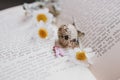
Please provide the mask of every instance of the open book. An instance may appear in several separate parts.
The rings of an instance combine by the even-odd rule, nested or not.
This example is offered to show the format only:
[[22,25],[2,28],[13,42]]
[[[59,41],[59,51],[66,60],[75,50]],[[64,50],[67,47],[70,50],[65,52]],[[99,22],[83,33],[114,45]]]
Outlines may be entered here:
[[63,4],[63,11],[59,21],[60,24],[57,25],[64,24],[72,22],[72,18],[73,16],[76,20],[76,24],[79,30],[83,32],[85,32],[85,36],[83,40],[82,38],[82,42],[85,48],[86,47],[92,47],[96,53],[96,58],[94,59],[94,63],[91,68],[91,69],[95,76],[98,80],[116,80],[120,79],[120,41],[120,1],[118,0],[65,0],[60,3]]
[[92,47],[96,53],[96,56],[94,60],[94,64],[90,67],[92,74],[89,69],[73,64],[63,63],[64,58],[59,59],[55,59],[55,57],[51,54],[52,50],[51,46],[54,45],[54,40],[44,43],[40,42],[38,43],[31,38],[32,34],[33,28],[30,23],[32,19],[25,19],[25,18],[22,7],[21,6],[13,8],[3,11],[0,12],[0,44],[0,80],[60,80],[93,80],[119,80],[120,76],[120,64],[119,59],[120,53],[119,55],[120,49],[120,17],[120,1],[118,0],[65,0],[61,0],[62,9],[62,13],[58,19],[58,26],[62,24],[72,23],[72,17],[74,17],[76,21],[75,21],[78,29],[83,32],[85,32],[85,36],[82,40],[82,44],[86,47]]
[[[96,80],[95,78],[89,69],[79,65],[77,65],[73,63],[67,62],[66,58],[62,57],[60,58],[56,58],[53,53],[52,49],[54,45],[55,41],[54,39],[50,39],[49,41],[45,41],[41,40],[38,38],[34,38],[37,34],[36,26],[32,24],[34,23],[33,22],[32,18],[28,17],[25,16],[22,6],[18,6],[10,9],[5,10],[0,12],[0,36],[0,80],[83,80]],[[55,26],[52,27],[56,28]]]

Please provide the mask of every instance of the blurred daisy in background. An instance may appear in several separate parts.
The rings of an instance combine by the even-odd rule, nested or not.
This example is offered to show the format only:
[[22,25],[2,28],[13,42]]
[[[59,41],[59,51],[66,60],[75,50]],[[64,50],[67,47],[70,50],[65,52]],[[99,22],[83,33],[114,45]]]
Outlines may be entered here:
[[40,9],[36,11],[34,11],[33,16],[35,23],[38,24],[41,22],[45,23],[46,24],[51,24],[53,20],[53,16],[50,12],[49,14],[49,9],[47,8],[42,8],[44,9]]

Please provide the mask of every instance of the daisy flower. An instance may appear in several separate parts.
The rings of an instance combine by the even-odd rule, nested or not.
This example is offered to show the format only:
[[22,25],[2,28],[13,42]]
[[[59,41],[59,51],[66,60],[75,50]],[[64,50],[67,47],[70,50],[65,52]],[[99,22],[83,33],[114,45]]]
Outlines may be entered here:
[[43,40],[47,39],[45,40],[52,39],[54,38],[54,28],[53,30],[54,26],[55,25],[50,24],[46,24],[42,22],[37,25],[36,32],[35,32],[37,36],[38,41],[39,39]]
[[93,58],[95,54],[91,48],[86,48],[82,49],[78,48],[76,48],[72,50],[71,49],[66,51],[66,56],[68,56],[68,60],[74,62],[76,64],[80,64],[87,67],[91,64],[93,64],[91,58],[92,60],[92,56]]
[[46,8],[42,8],[44,9],[40,9],[36,11],[35,10],[33,14],[34,20],[37,24],[41,22],[44,22],[46,24],[51,24],[53,20],[53,16],[50,12],[49,14],[49,10]]
[[51,29],[51,25],[49,24],[50,25],[46,25],[43,23],[39,25],[38,28],[38,32],[37,30],[38,37],[42,39],[46,39],[50,36],[52,31],[51,31],[50,27]]

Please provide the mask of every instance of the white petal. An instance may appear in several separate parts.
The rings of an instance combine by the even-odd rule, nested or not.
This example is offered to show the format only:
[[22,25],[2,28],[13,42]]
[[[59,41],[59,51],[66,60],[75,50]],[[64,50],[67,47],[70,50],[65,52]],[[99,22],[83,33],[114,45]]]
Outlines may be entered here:
[[[36,16],[39,14],[43,14],[46,15],[47,19],[46,23],[44,24],[51,24],[53,20],[53,16],[50,12],[49,14],[47,7],[46,9],[41,9],[37,11],[34,11],[33,16],[33,20],[35,24],[36,24],[40,23],[36,20]],[[41,22],[41,21],[40,20],[40,22]]]
[[74,48],[75,53],[79,51],[81,51],[81,49],[79,48]]
[[95,52],[91,52],[93,53],[86,53],[87,58],[90,59],[95,56]]
[[47,24],[51,24],[53,20],[53,15],[49,13],[49,14],[46,15],[48,19]]
[[34,11],[34,14],[43,13],[49,13],[49,9],[48,8],[45,8],[41,9]]
[[37,29],[42,28],[40,27],[45,27],[46,26],[44,22],[42,21],[37,24],[35,25],[37,25]]
[[87,62],[81,61],[78,60],[74,58],[75,59],[70,59],[73,61],[70,61],[77,65],[79,65],[85,67],[89,67],[89,64]]
[[92,52],[93,51],[92,48],[84,48],[83,50],[88,53],[88,52]]

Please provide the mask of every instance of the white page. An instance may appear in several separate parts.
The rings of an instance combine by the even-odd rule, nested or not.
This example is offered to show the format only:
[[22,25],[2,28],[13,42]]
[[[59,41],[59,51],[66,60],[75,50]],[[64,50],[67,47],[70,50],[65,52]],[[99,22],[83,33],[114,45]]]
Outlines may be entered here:
[[32,25],[31,19],[28,18],[27,20],[25,16],[24,17],[24,13],[21,6],[19,7],[13,8],[3,11],[0,12],[0,35],[0,80],[51,80],[49,79],[56,80],[65,80],[69,79],[82,80],[80,79],[89,80],[96,80],[95,78],[88,68],[85,68],[81,66],[76,65],[72,63],[66,62],[64,62],[66,58],[63,58],[57,59],[53,56],[52,47],[54,44],[54,40],[50,40],[49,42],[36,41],[36,39],[31,38],[34,36],[35,36],[33,32],[35,32],[34,29],[35,26]]
[[62,15],[61,15],[59,20],[58,25],[68,23],[72,23],[72,18],[73,16],[76,20],[76,24],[79,30],[85,32],[85,36],[82,42],[85,48],[86,47],[92,47],[96,53],[95,63],[92,65],[91,69],[97,78],[99,80],[116,80],[120,78],[120,58],[119,60],[120,54],[119,54],[120,52],[120,0],[65,0],[61,2],[63,8],[62,11]]

